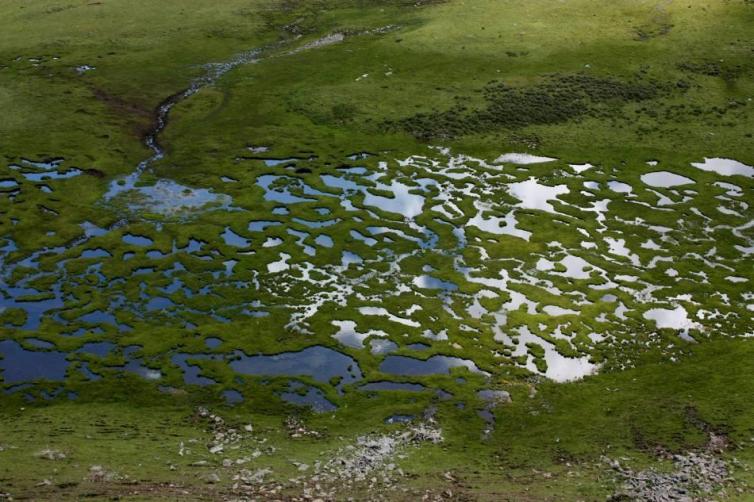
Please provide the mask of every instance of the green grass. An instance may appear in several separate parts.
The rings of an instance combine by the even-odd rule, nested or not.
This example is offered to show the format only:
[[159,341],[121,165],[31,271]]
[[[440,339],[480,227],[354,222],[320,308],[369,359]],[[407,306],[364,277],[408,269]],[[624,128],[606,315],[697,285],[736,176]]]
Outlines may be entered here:
[[[65,275],[66,308],[59,317],[89,332],[71,337],[50,317],[31,333],[17,328],[27,321],[23,309],[0,310],[0,340],[39,338],[69,353],[89,342],[111,340],[121,348],[135,344],[148,366],[163,370],[162,384],[180,389],[169,397],[143,381],[111,369],[125,362],[121,353],[83,359],[106,379],[87,383],[74,361],[64,390],[78,393],[78,402],[26,403],[21,392],[0,395],[1,445],[0,468],[0,491],[41,499],[126,496],[127,485],[83,482],[90,465],[101,464],[148,485],[175,482],[197,497],[215,498],[230,482],[208,487],[200,476],[219,467],[189,468],[208,436],[203,424],[191,418],[197,405],[210,404],[240,423],[249,418],[278,450],[253,465],[270,466],[281,479],[295,474],[291,459],[310,463],[366,432],[392,430],[382,422],[391,413],[419,414],[431,403],[437,405],[446,443],[413,450],[403,462],[410,489],[452,489],[474,498],[494,500],[603,500],[615,487],[599,456],[624,457],[635,466],[661,465],[657,451],[681,452],[702,447],[710,430],[728,435],[736,449],[725,454],[751,466],[754,419],[750,405],[753,344],[733,337],[752,332],[751,311],[743,299],[754,278],[749,261],[734,246],[747,242],[729,228],[751,220],[751,179],[736,178],[744,193],[739,216],[719,213],[722,177],[687,166],[706,157],[729,157],[753,165],[754,3],[742,0],[690,0],[681,3],[638,0],[487,0],[431,2],[344,0],[230,0],[212,3],[200,0],[73,2],[8,0],[0,4],[0,150],[0,180],[15,179],[22,189],[14,198],[0,196],[0,236],[17,242],[16,260],[40,248],[60,246],[79,236],[84,220],[106,228],[123,217],[122,208],[101,202],[110,181],[129,172],[150,153],[142,142],[162,101],[186,88],[210,64],[253,48],[262,48],[261,61],[238,68],[175,107],[160,141],[167,153],[141,181],[165,178],[227,194],[242,211],[203,212],[188,218],[139,214],[126,227],[87,241],[85,249],[106,248],[113,256],[100,262],[80,258],[81,246],[41,257],[30,300],[47,298],[57,278]],[[519,182],[534,176],[544,184],[568,186],[552,218],[537,210],[516,210],[518,228],[534,232],[530,241],[465,227],[469,246],[458,252],[452,228],[478,214],[472,197],[460,197],[457,218],[422,213],[415,220],[438,234],[437,252],[420,251],[401,261],[402,273],[417,276],[429,264],[435,277],[458,283],[460,295],[477,294],[487,286],[466,280],[454,266],[457,257],[489,279],[510,272],[515,279],[550,280],[563,294],[554,294],[538,283],[512,282],[510,293],[480,299],[489,312],[498,312],[513,293],[523,294],[540,306],[507,312],[507,332],[525,325],[566,355],[603,363],[603,374],[562,386],[530,375],[494,338],[490,314],[478,319],[468,316],[469,296],[449,302],[419,287],[382,299],[380,305],[399,313],[419,304],[411,319],[449,335],[418,354],[405,346],[428,340],[418,331],[359,311],[363,298],[324,304],[306,336],[287,328],[292,306],[304,305],[318,290],[301,282],[279,292],[281,278],[267,273],[267,264],[289,252],[292,264],[334,265],[346,249],[360,254],[377,273],[354,287],[360,295],[386,290],[389,262],[379,261],[382,252],[413,253],[417,246],[403,239],[368,246],[348,234],[372,226],[408,229],[394,214],[363,205],[363,194],[351,199],[360,210],[358,221],[333,197],[293,206],[288,217],[275,216],[255,178],[284,168],[266,166],[246,149],[252,145],[272,148],[261,156],[304,158],[289,175],[334,196],[318,175],[337,173],[346,155],[363,150],[380,154],[358,162],[375,171],[379,160],[438,154],[426,147],[440,145],[490,161],[505,151],[525,151],[559,158],[559,162],[507,170]],[[291,441],[281,428],[283,416],[301,411],[278,400],[289,379],[238,378],[225,364],[202,362],[202,374],[219,382],[205,389],[186,385],[170,354],[208,352],[205,339],[218,336],[226,344],[215,352],[277,353],[321,343],[355,358],[367,381],[386,377],[377,370],[383,358],[336,343],[334,319],[355,321],[359,331],[383,330],[400,345],[396,353],[425,359],[438,354],[468,358],[493,375],[490,382],[462,371],[420,379],[430,387],[453,392],[453,400],[438,402],[430,393],[369,396],[347,387],[342,397],[330,385],[303,378],[341,406],[337,414],[303,415],[312,427],[329,431],[324,440]],[[216,294],[188,297],[181,292],[164,295],[198,312],[184,316],[191,328],[157,312],[145,319],[123,308],[115,316],[134,330],[121,333],[113,326],[96,333],[76,318],[109,307],[116,293],[134,304],[172,284],[163,273],[179,264],[188,271],[180,277],[194,292],[213,282]],[[726,315],[689,345],[672,330],[653,330],[641,316],[651,306],[635,301],[642,281],[663,286],[656,298],[691,296],[684,304],[692,318],[705,309]],[[631,310],[623,320],[592,286],[603,282],[598,273],[577,281],[536,270],[552,241],[601,268],[625,288],[613,291]],[[636,271],[625,258],[581,248],[582,233],[619,238],[646,264],[657,254],[640,245],[657,234],[645,225],[671,226],[671,260]],[[694,179],[697,195],[671,213],[648,209],[658,197],[639,186],[652,158],[663,168]],[[55,190],[46,194],[7,164],[64,156],[64,166],[98,170],[74,179],[44,182]],[[496,410],[497,430],[484,442],[475,391],[482,386],[511,390],[514,403]],[[329,219],[341,219],[335,244],[311,257],[301,251],[328,228],[314,230],[293,218],[311,219],[313,207],[330,209]],[[499,180],[479,175],[472,188],[487,191],[492,205],[484,217],[505,216],[518,202]],[[253,299],[271,307],[269,317],[234,316],[227,325],[199,312],[223,309]],[[233,258],[246,281],[259,277],[260,290],[251,292],[223,279],[220,261]],[[226,227],[253,240],[255,255],[241,255],[219,237]],[[595,163],[587,178],[600,184],[591,200],[567,163]],[[149,258],[147,252],[185,247],[193,238],[205,243],[196,256]],[[582,210],[589,201],[611,199],[606,230]],[[236,409],[223,408],[220,389],[243,390],[247,401]],[[332,32],[348,34],[342,43],[294,51]],[[630,201],[605,188],[615,178],[637,187]],[[66,461],[39,461],[33,453],[48,446],[66,451]],[[249,221],[274,219],[286,224],[257,233],[248,232]],[[544,304],[580,310],[578,316],[552,317],[541,311]],[[147,236],[155,242],[145,248],[124,244],[123,233]],[[178,443],[198,439],[195,456],[177,457]],[[533,343],[526,349],[539,369],[544,370],[543,347]],[[406,181],[417,167],[392,165],[389,174]],[[125,277],[122,288],[106,289],[90,266],[97,263],[110,286]],[[714,249],[728,268],[706,266],[703,258]],[[701,233],[706,220],[694,210],[727,227]],[[161,484],[152,496],[169,499],[177,495]],[[35,274],[35,267],[19,267],[13,281]],[[745,489],[752,475],[743,468],[734,473]],[[264,237],[283,239],[281,247],[261,248]],[[463,482],[452,486],[442,474],[452,470]],[[156,270],[135,280],[131,274],[148,265]],[[550,334],[557,326],[572,337],[567,342]],[[613,336],[603,343],[589,340],[593,332]],[[707,283],[689,279],[701,269],[708,273]],[[79,76],[74,67],[86,64],[97,68]],[[310,232],[300,241],[287,230]],[[731,275],[747,278],[747,283],[730,283]],[[359,278],[353,267],[342,277]],[[427,169],[426,178],[445,179]]]

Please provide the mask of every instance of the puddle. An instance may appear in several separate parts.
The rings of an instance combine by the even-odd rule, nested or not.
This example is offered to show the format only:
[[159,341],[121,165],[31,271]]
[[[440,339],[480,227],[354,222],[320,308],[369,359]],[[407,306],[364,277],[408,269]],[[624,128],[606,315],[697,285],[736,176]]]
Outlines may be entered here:
[[267,264],[267,268],[269,273],[279,273],[289,269],[290,265],[287,262],[292,256],[286,253],[280,253],[280,260],[278,261]]
[[133,360],[135,361],[130,361],[124,366],[120,368],[121,370],[132,373],[146,380],[150,380],[154,381],[162,379],[162,372],[156,369],[145,366],[141,360]]
[[634,254],[626,247],[626,243],[625,239],[617,239],[606,237],[604,241],[608,244],[609,248],[608,252],[615,255],[624,257],[628,258],[633,266],[640,267],[641,263],[638,255]]
[[414,321],[396,316],[388,312],[385,308],[377,307],[360,307],[359,311],[362,315],[371,316],[369,315],[381,316],[385,317],[389,320],[393,322],[416,328],[420,327],[419,323]]
[[558,159],[548,157],[531,155],[532,154],[520,153],[508,153],[502,155],[495,160],[494,163],[509,163],[519,165],[525,165],[543,163],[551,162]]
[[527,356],[526,368],[533,373],[542,374],[535,363],[534,358],[528,349],[528,345],[538,345],[544,352],[544,358],[547,368],[543,375],[556,382],[565,382],[578,380],[594,373],[598,370],[599,366],[590,362],[588,356],[576,358],[566,357],[559,353],[553,344],[532,333],[527,326],[521,326],[517,329],[518,335],[515,342],[515,350],[511,353],[511,357]]
[[185,354],[176,354],[171,357],[171,362],[175,365],[179,366],[183,372],[183,379],[185,384],[203,386],[218,384],[216,381],[201,374],[202,370],[200,365],[196,361],[215,359],[219,357],[206,354]]
[[299,218],[293,218],[293,222],[300,224],[308,228],[313,229],[317,229],[326,228],[334,225],[340,222],[340,219],[327,220],[321,221],[314,221],[306,220]]
[[398,348],[397,344],[389,340],[379,339],[371,339],[370,342],[370,353],[377,356],[389,354],[393,352]]
[[592,181],[585,181],[583,184],[584,187],[591,190],[597,190],[600,188],[600,184],[598,182]]
[[553,317],[569,315],[577,315],[578,312],[570,309],[566,309],[558,306],[550,305],[546,305],[548,306],[543,307],[543,311],[548,315]]
[[578,174],[580,174],[585,171],[594,167],[594,166],[588,163],[584,164],[570,164],[569,167],[570,167]]
[[404,356],[391,356],[384,359],[378,370],[387,374],[406,376],[423,376],[441,374],[450,374],[451,369],[456,368],[465,368],[474,373],[484,374],[488,376],[489,374],[479,369],[473,361],[463,359],[456,357],[437,355],[433,356],[426,360],[422,360]]
[[607,183],[610,190],[617,193],[621,193],[630,194],[633,189],[631,185],[618,181],[612,180]]
[[[69,179],[78,176],[82,174],[82,170],[77,168],[61,169],[60,167],[63,162],[63,158],[58,158],[47,161],[33,161],[26,159],[22,159],[20,164],[10,164],[9,166],[12,170],[21,171],[21,175],[28,181],[37,182],[48,180],[56,180]],[[30,173],[29,168],[35,169]]]
[[[391,193],[391,197],[384,197],[371,192],[366,186],[345,178],[329,175],[320,176],[326,186],[344,191],[343,197],[356,193],[361,193],[364,197],[363,204],[383,211],[402,215],[405,219],[411,219],[421,214],[423,210],[424,196],[410,193],[414,188],[397,181],[393,181],[389,184],[380,183],[378,179],[382,173],[369,177],[375,184],[374,189]],[[351,207],[349,203],[347,210]]]
[[281,221],[251,221],[248,226],[248,230],[251,232],[264,232],[266,228],[283,225]]
[[367,152],[358,152],[356,153],[350,154],[346,156],[346,158],[353,161],[358,160],[363,160],[368,158],[374,156],[374,154]]
[[323,234],[321,234],[315,238],[315,243],[319,246],[327,248],[331,248],[334,246],[334,242],[332,238],[330,236]]
[[54,351],[32,351],[24,349],[20,344],[11,340],[0,341],[0,354],[2,358],[0,362],[0,374],[5,385],[31,382],[41,380],[61,381],[65,379],[69,363],[66,359],[66,353]]
[[551,213],[556,213],[555,209],[548,201],[557,200],[558,195],[568,194],[570,189],[565,185],[559,185],[552,187],[539,184],[537,178],[530,178],[529,180],[508,185],[510,193],[522,202],[517,206],[526,209],[535,209],[545,211]]
[[420,392],[428,390],[424,385],[416,383],[381,381],[376,382],[371,382],[358,387],[358,390],[363,391],[393,391],[416,392]]
[[455,283],[441,280],[426,274],[414,278],[413,283],[416,287],[424,289],[438,289],[446,291],[454,291],[458,289],[458,287]]
[[568,255],[559,262],[566,270],[562,272],[555,272],[556,274],[573,279],[588,279],[591,275],[590,269],[594,268],[590,263],[583,259],[583,258],[571,255]]
[[348,268],[350,264],[359,265],[363,263],[363,259],[357,254],[352,252],[347,251],[343,251],[341,261],[341,267]]
[[270,175],[262,175],[257,178],[257,185],[265,190],[264,200],[272,202],[277,202],[285,204],[294,204],[306,202],[316,202],[316,198],[307,198],[298,196],[291,193],[290,189],[294,188],[301,191],[305,195],[317,196],[319,195],[324,196],[328,195],[311,188],[300,180],[286,176]]
[[239,392],[235,390],[226,390],[222,392],[222,395],[225,400],[227,404],[232,405],[238,404],[244,401],[243,395]]
[[255,157],[251,157],[247,160],[258,160],[264,162],[265,166],[269,167],[273,167],[281,165],[293,164],[300,160],[304,160],[298,157],[282,158],[271,158]]
[[666,171],[659,171],[642,175],[640,178],[642,182],[649,186],[663,188],[667,188],[695,183],[695,181],[689,178],[673,173]]
[[679,306],[674,309],[657,308],[646,311],[643,316],[646,319],[654,321],[658,329],[668,328],[687,332],[691,329],[697,329],[701,326],[689,318],[686,310],[683,306]]
[[121,185],[114,181],[105,197],[105,201],[121,201],[131,212],[149,212],[167,216],[173,216],[202,209],[214,208],[228,211],[231,207],[232,200],[228,195],[215,193],[210,189],[193,188],[183,185],[171,180],[160,180],[151,186],[136,186],[137,177]]
[[251,241],[237,234],[229,227],[225,227],[224,231],[221,235],[226,245],[241,248],[245,248],[250,245]]
[[230,362],[231,368],[238,373],[263,376],[309,376],[320,382],[329,382],[332,378],[341,377],[339,387],[361,380],[362,376],[360,369],[355,360],[344,354],[322,346],[313,346],[298,352],[290,352],[274,355],[263,355],[249,356],[239,351],[234,354],[237,359]]
[[147,237],[128,233],[123,235],[122,240],[125,243],[130,245],[143,247],[153,245],[154,241]]
[[332,321],[332,324],[339,328],[339,331],[332,337],[345,346],[352,348],[360,349],[364,348],[364,341],[371,336],[384,337],[388,334],[381,331],[372,330],[362,333],[356,331],[356,323],[352,321]]
[[163,311],[169,309],[175,305],[172,300],[162,297],[153,297],[146,303],[145,307],[148,312]]
[[206,345],[208,349],[215,349],[222,345],[223,343],[222,339],[213,337],[210,337],[205,340],[204,341],[204,345]]
[[36,348],[45,349],[51,349],[55,347],[53,343],[42,340],[35,338],[29,338],[24,340],[24,343]]
[[722,158],[705,158],[703,163],[693,163],[690,165],[702,170],[715,173],[726,176],[732,176],[737,175],[754,178],[754,167],[742,163],[735,160]]
[[[517,222],[514,211],[508,212],[505,217],[500,217],[490,216],[487,218],[483,218],[483,212],[489,210],[491,206],[478,203],[475,205],[479,211],[476,216],[468,221],[467,225],[476,227],[483,231],[499,235],[509,235],[521,238],[528,241],[532,233],[517,228]],[[464,243],[461,247],[465,247],[465,236]]]
[[87,249],[83,251],[80,257],[84,259],[109,258],[113,256],[108,251],[102,248],[96,248],[94,249]]
[[276,237],[268,237],[264,242],[262,245],[263,248],[269,248],[276,247],[283,244],[283,239]]
[[410,187],[398,182],[393,182],[390,186],[378,185],[377,189],[392,191],[393,199],[375,195],[367,191],[365,195],[364,202],[365,206],[372,206],[387,212],[400,214],[407,219],[411,219],[421,214],[424,202],[424,197],[409,193]]
[[[296,405],[310,408],[316,413],[324,413],[336,411],[337,407],[325,397],[321,390],[314,387],[304,385],[299,382],[292,382],[289,386],[289,390],[281,394],[281,399],[288,403]],[[303,389],[307,392],[304,394],[300,393]]]

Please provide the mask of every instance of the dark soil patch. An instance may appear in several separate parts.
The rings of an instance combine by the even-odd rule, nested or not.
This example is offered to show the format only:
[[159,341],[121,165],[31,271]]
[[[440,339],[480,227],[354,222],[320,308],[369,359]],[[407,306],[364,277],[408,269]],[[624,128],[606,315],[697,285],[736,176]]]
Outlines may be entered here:
[[106,176],[104,172],[98,169],[92,168],[88,168],[90,169],[85,169],[84,168],[83,173],[90,176],[98,178],[105,178],[105,175]]
[[120,118],[124,118],[132,122],[136,122],[134,131],[140,138],[146,136],[149,132],[154,120],[153,116],[154,112],[143,104],[134,102],[115,96],[100,88],[92,87],[91,90],[96,99],[105,104],[111,113]]

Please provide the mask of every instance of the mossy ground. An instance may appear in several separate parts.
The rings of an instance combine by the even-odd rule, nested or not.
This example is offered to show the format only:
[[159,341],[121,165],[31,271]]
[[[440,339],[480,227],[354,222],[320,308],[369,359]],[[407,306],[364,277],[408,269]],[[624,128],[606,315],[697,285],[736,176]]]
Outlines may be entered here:
[[[97,169],[72,180],[48,180],[49,193],[4,165],[0,180],[17,180],[20,193],[0,199],[0,236],[16,243],[18,260],[37,249],[65,245],[80,235],[84,220],[107,229],[123,217],[122,208],[101,203],[109,183],[150,155],[142,140],[155,119],[155,108],[203,73],[205,63],[225,60],[248,48],[263,47],[264,61],[240,67],[175,107],[160,141],[167,153],[141,181],[146,184],[163,177],[229,194],[244,213],[203,212],[188,220],[142,213],[126,227],[89,240],[85,248],[107,250],[111,255],[95,270],[76,247],[40,258],[33,285],[42,300],[61,275],[72,278],[61,318],[85,336],[64,335],[60,320],[47,319],[30,331],[23,308],[0,311],[0,337],[28,344],[32,336],[70,354],[87,342],[112,340],[120,347],[137,346],[147,366],[163,370],[161,384],[181,390],[167,397],[151,384],[113,369],[127,362],[121,351],[103,358],[77,357],[65,386],[78,400],[27,404],[19,392],[0,398],[0,492],[42,499],[121,496],[173,499],[180,494],[169,482],[185,487],[192,499],[225,497],[229,479],[209,487],[200,477],[219,466],[188,467],[207,451],[179,458],[179,442],[207,442],[206,426],[193,418],[195,407],[204,404],[241,423],[247,420],[279,450],[255,463],[283,479],[296,474],[291,460],[309,463],[367,432],[389,430],[383,419],[394,413],[418,415],[430,404],[437,405],[446,443],[414,449],[402,463],[410,490],[454,491],[468,497],[493,500],[602,500],[615,489],[615,480],[599,456],[626,457],[636,466],[658,464],[657,452],[701,448],[710,430],[727,435],[734,448],[725,454],[742,462],[734,475],[743,494],[731,489],[731,499],[750,500],[753,418],[750,407],[753,346],[746,340],[728,340],[752,331],[751,312],[741,299],[754,279],[750,264],[734,251],[742,239],[723,227],[713,232],[716,241],[695,241],[702,220],[692,209],[719,216],[720,176],[686,167],[706,157],[728,157],[753,165],[754,5],[746,1],[663,2],[578,0],[556,3],[543,0],[412,2],[227,0],[64,2],[38,0],[0,3],[0,151],[7,164],[62,156],[65,168]],[[533,377],[505,352],[503,365],[493,354],[498,347],[483,320],[463,319],[476,333],[469,343],[442,298],[418,293],[384,298],[382,305],[396,312],[424,306],[414,317],[424,325],[449,326],[449,341],[436,341],[418,357],[454,353],[493,373],[490,386],[511,391],[513,403],[496,409],[496,430],[483,442],[475,390],[488,382],[464,371],[421,379],[428,386],[453,392],[453,402],[440,402],[431,392],[366,394],[347,387],[345,397],[321,382],[303,378],[342,406],[335,414],[308,414],[277,399],[289,379],[242,379],[217,361],[201,362],[202,374],[218,382],[210,388],[184,385],[182,372],[168,360],[173,352],[226,354],[233,349],[270,354],[321,343],[353,356],[367,377],[377,376],[380,359],[333,342],[331,319],[353,319],[361,329],[395,330],[395,324],[358,312],[359,301],[323,306],[307,337],[287,328],[290,311],[272,304],[267,317],[247,318],[222,309],[249,298],[233,284],[220,282],[215,257],[238,259],[240,269],[259,272],[264,287],[279,281],[263,274],[283,249],[318,267],[338,262],[344,249],[372,259],[387,247],[398,254],[413,252],[411,240],[381,241],[375,249],[352,237],[303,259],[301,246],[326,231],[290,224],[311,234],[297,243],[283,227],[267,229],[264,235],[286,244],[243,257],[219,237],[225,228],[255,240],[248,221],[267,220],[276,204],[265,200],[255,178],[278,170],[250,157],[297,157],[295,177],[325,194],[339,194],[318,176],[334,173],[353,152],[387,152],[394,159],[433,154],[427,145],[440,145],[487,160],[512,150],[558,157],[558,163],[514,173],[519,182],[531,176],[571,189],[556,205],[561,214],[551,220],[532,210],[519,210],[519,227],[538,230],[530,242],[468,228],[466,237],[482,244],[461,252],[468,265],[502,273],[513,256],[529,272],[555,236],[566,249],[579,248],[578,226],[594,236],[600,227],[580,211],[582,180],[563,173],[568,163],[590,162],[601,168],[589,178],[602,186],[592,192],[623,217],[610,226],[645,263],[654,255],[639,245],[656,234],[629,222],[671,226],[678,243],[672,263],[617,281],[629,285],[640,280],[671,286],[673,295],[704,294],[703,308],[728,311],[724,324],[691,346],[672,331],[650,332],[637,309],[620,321],[587,282],[555,279],[564,292],[583,292],[591,302],[579,315],[620,324],[621,344],[593,344],[587,335],[605,325],[589,322],[569,327],[570,343],[547,337],[567,356],[589,355],[605,372],[577,383],[557,384]],[[191,297],[180,291],[169,297],[190,309],[191,329],[158,312],[145,317],[126,309],[115,312],[116,321],[134,329],[121,332],[114,324],[94,329],[78,318],[112,305],[98,274],[112,284],[126,277],[121,295],[131,303],[172,284],[164,274],[178,264],[186,268],[185,285],[195,292],[216,281],[215,295]],[[638,187],[651,159],[696,181],[699,197],[671,215],[645,209],[658,199],[645,189],[631,201],[618,198],[604,186],[614,178]],[[477,295],[483,286],[465,281],[453,266],[453,225],[420,214],[416,221],[438,235],[437,253],[418,253],[401,263],[414,276],[430,265],[438,278],[460,284],[460,294]],[[343,236],[372,224],[404,229],[389,212],[375,210],[362,222],[349,221],[338,199],[292,207],[285,221],[310,218],[312,206],[327,208]],[[667,278],[669,267],[685,278],[705,265],[684,253],[706,254],[714,247],[732,269],[711,269],[707,286]],[[303,413],[309,427],[329,431],[324,440],[290,440],[281,425],[285,415]],[[571,309],[573,298],[521,283],[511,288],[540,303]],[[521,309],[508,313],[510,325],[552,330],[560,321]],[[95,463],[127,476],[137,484],[82,482]],[[316,292],[299,284],[272,298],[282,304],[304,301]],[[613,277],[636,273],[627,263],[590,257]],[[348,33],[343,43],[295,52],[324,35]],[[246,402],[227,409],[218,390],[243,389]],[[47,446],[68,453],[65,461],[40,460],[33,455]],[[406,345],[427,340],[407,329],[396,354],[415,355]],[[517,201],[507,193],[494,194],[501,209],[486,213],[504,215]],[[197,256],[170,255],[194,239],[205,244]],[[107,378],[91,383],[78,371],[83,361]],[[149,247],[125,244],[125,233],[150,237]],[[472,217],[476,210],[470,198],[457,201],[463,217]],[[481,298],[488,311],[498,310],[508,297]],[[750,206],[752,180],[735,178]],[[13,269],[15,281],[35,275],[33,266]],[[204,343],[209,337],[221,337],[226,347],[213,352]],[[379,276],[361,284],[366,292],[385,287]],[[751,208],[738,208],[737,225],[751,219]],[[411,177],[413,166],[391,167],[391,173]],[[542,370],[541,345],[528,347]],[[749,284],[725,282],[728,274],[749,279]],[[141,286],[133,273],[152,267]],[[270,146],[263,155],[249,153],[248,146]],[[377,171],[378,156],[358,162]],[[209,313],[229,316],[231,323],[216,322]],[[52,381],[31,394],[58,389]],[[716,294],[723,292],[735,300],[727,306]],[[628,303],[636,299],[624,290],[618,300]],[[387,274],[389,265],[380,261],[374,269]],[[449,470],[461,481],[453,483],[442,475]],[[415,491],[391,495],[413,500]]]

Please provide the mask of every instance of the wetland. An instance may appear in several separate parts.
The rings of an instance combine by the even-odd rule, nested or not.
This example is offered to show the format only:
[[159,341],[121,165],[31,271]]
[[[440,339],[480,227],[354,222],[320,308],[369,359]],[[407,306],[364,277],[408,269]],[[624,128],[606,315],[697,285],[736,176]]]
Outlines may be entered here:
[[753,5],[748,1],[675,2],[526,2],[278,1],[69,3],[35,0],[0,5],[0,256],[0,425],[0,500],[102,498],[228,500],[417,500],[677,500],[752,498],[754,275]]

